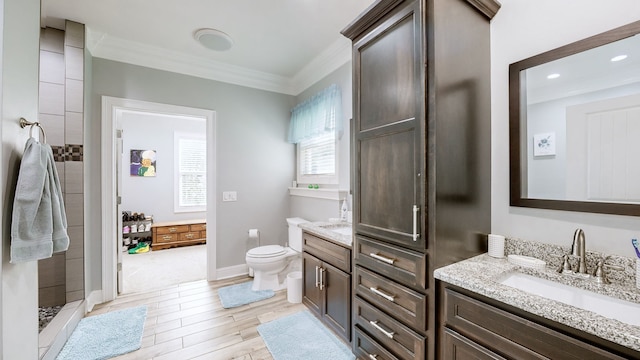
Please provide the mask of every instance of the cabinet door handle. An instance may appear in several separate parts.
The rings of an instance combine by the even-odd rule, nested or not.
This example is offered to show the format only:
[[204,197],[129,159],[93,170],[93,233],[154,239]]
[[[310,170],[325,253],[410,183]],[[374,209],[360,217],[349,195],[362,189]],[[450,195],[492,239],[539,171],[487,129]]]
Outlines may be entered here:
[[395,296],[393,295],[387,294],[384,292],[376,288],[372,287],[368,288],[374,293],[384,298],[389,301],[394,302]]
[[378,355],[376,354],[368,354],[368,357],[372,360],[377,360]]
[[324,285],[324,273],[325,269],[321,267],[319,268],[320,272],[320,289],[322,292]]
[[417,239],[421,236],[418,232],[418,218],[419,208],[417,205],[413,205],[413,233],[412,235],[413,241],[417,241]]
[[374,258],[378,260],[382,261],[388,264],[393,265],[396,259],[383,256],[376,253],[370,253],[369,255]]
[[319,286],[319,267],[317,266],[315,266],[315,287],[318,288]]
[[389,338],[392,339],[395,333],[391,331],[388,331],[382,328],[378,323],[378,321],[374,321],[372,320],[368,322],[375,328]]

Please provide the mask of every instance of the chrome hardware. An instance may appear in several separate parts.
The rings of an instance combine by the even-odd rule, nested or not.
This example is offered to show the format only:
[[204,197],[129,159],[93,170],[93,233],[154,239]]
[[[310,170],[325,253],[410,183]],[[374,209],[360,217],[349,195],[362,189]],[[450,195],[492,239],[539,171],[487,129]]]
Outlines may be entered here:
[[413,241],[417,241],[417,240],[420,236],[418,233],[418,216],[419,208],[417,205],[413,205],[413,233],[412,235]]
[[611,257],[607,255],[607,257],[599,259],[597,263],[593,275],[595,279],[594,280],[598,283],[607,284],[611,284],[607,277],[604,269],[606,268],[614,270],[621,271],[625,269],[621,266],[606,264],[606,260]]
[[315,287],[318,288],[319,286],[319,274],[318,276],[319,271],[319,267],[317,266],[315,266]]
[[384,298],[389,301],[394,302],[395,296],[393,295],[387,294],[384,292],[376,288],[372,287],[368,288],[374,293]]
[[379,325],[378,326],[378,321],[374,321],[372,320],[368,322],[375,328],[381,332],[386,336],[392,340],[395,333],[391,331],[388,331],[384,329]]
[[378,355],[376,354],[368,354],[368,357],[372,360],[377,360]]
[[378,260],[382,261],[388,264],[393,265],[395,261],[395,259],[386,257],[378,254],[376,253],[370,253],[369,255],[374,258]]
[[573,256],[578,256],[579,260],[576,269],[573,271],[580,274],[586,274],[587,272],[585,260],[585,254],[586,242],[584,233],[582,229],[577,229],[574,234],[573,242],[571,251]]
[[324,285],[324,273],[325,269],[321,267],[319,268],[320,272],[320,289],[322,292]]

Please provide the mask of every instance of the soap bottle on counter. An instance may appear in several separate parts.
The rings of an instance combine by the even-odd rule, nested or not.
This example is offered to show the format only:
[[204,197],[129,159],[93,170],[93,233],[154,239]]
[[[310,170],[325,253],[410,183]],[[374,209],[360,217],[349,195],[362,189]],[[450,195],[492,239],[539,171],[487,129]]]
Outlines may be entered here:
[[342,203],[340,216],[340,220],[343,221],[347,221],[347,216],[348,208],[347,203],[345,198]]

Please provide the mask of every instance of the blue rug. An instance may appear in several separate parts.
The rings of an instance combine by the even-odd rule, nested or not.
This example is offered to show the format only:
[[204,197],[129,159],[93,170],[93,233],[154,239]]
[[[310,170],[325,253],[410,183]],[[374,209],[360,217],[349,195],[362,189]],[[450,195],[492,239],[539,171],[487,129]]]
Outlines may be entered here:
[[98,360],[107,359],[133,351],[140,348],[147,311],[146,305],[83,318],[79,323],[56,358],[58,360]]
[[309,312],[305,310],[294,314],[259,325],[257,329],[275,360],[297,360],[301,359],[308,360],[351,360],[355,358],[348,346],[340,340],[315,317]]
[[258,301],[273,297],[276,294],[271,290],[251,291],[252,282],[250,281],[239,284],[224,287],[219,289],[218,294],[224,308],[232,308]]

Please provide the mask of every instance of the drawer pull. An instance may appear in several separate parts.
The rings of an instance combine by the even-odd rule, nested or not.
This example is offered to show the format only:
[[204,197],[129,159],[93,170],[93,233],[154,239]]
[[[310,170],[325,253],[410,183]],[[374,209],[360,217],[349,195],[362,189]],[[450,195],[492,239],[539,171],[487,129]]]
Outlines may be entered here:
[[374,293],[384,298],[389,301],[394,302],[395,297],[396,296],[387,294],[380,290],[376,288],[372,287],[368,288]]
[[419,208],[417,205],[413,205],[413,233],[412,235],[413,241],[417,241],[417,239],[421,236],[418,232],[418,216]]
[[189,233],[184,236],[188,239],[192,239],[194,236],[194,234],[193,233]]
[[170,233],[171,232],[176,232],[177,230],[177,228],[173,227],[172,227],[168,229]]
[[172,237],[168,235],[164,235],[163,238],[163,240],[168,241],[168,240],[172,240]]
[[378,355],[376,354],[368,354],[368,357],[372,360],[377,360]]
[[378,321],[374,321],[372,320],[368,322],[375,328],[389,338],[392,340],[395,333],[391,331],[388,331],[384,329],[379,325],[378,326]]
[[396,259],[383,256],[376,253],[370,253],[369,255],[374,258],[378,260],[382,261],[388,264],[393,265]]

